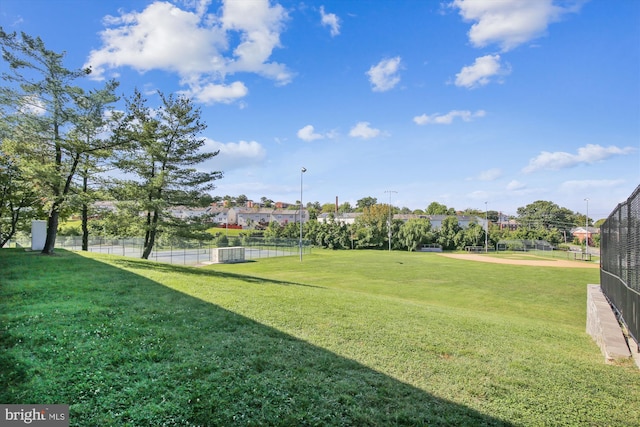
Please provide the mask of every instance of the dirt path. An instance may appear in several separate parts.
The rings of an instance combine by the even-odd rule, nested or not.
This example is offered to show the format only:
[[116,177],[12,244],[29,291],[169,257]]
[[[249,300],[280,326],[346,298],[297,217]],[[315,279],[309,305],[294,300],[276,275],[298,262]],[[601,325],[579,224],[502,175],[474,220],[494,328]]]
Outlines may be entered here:
[[551,267],[576,268],[599,268],[599,264],[590,262],[566,260],[546,259],[539,258],[527,260],[519,259],[501,258],[489,255],[469,254],[447,254],[443,253],[439,255],[451,258],[461,259],[465,260],[485,262],[502,264],[534,266]]

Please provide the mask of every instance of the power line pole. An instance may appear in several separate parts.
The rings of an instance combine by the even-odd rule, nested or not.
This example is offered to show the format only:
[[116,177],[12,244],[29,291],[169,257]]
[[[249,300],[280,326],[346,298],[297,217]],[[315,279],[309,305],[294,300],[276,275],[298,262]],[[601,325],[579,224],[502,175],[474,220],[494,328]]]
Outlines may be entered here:
[[489,230],[488,215],[488,202],[485,201],[485,228],[486,226],[485,233],[485,253],[489,252],[488,251],[488,234]]
[[391,246],[392,232],[391,225],[392,227],[391,210],[391,194],[393,193],[397,194],[399,192],[391,190],[386,190],[385,193],[389,193],[389,208],[388,229],[389,249],[390,252],[391,250]]
[[299,240],[300,262],[304,261],[303,260],[303,247],[302,243],[303,233],[303,174],[308,170],[302,166],[300,174],[300,236]]

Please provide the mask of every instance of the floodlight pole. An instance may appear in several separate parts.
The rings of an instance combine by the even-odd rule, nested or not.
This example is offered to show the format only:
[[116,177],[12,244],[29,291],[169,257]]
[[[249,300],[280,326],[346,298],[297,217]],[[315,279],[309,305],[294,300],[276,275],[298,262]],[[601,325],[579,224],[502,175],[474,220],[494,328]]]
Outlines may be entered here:
[[389,210],[388,229],[389,247],[389,251],[391,251],[392,230],[391,229],[392,224],[391,213],[391,195],[392,193],[396,193],[397,195],[397,191],[389,190],[388,190],[384,192],[389,194]]
[[[589,198],[585,198],[586,203],[586,207],[585,226],[585,253],[586,255],[588,252],[588,239],[589,235],[588,230],[588,212]],[[585,254],[585,258],[586,259],[587,258]]]
[[488,210],[487,203],[489,203],[485,201],[485,228],[486,226],[485,235],[485,253],[488,253],[488,234],[489,230],[488,217]]
[[302,251],[303,249],[302,245],[303,231],[303,210],[302,212],[303,206],[303,174],[307,171],[305,167],[302,166],[300,176],[300,237],[299,241],[300,259],[300,263],[303,259],[303,255]]

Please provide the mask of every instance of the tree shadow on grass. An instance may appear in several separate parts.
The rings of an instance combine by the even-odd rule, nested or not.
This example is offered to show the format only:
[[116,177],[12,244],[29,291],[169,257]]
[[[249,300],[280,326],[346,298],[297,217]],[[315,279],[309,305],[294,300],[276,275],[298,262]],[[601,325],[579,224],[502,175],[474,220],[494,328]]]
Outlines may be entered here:
[[[435,425],[468,426],[509,424],[466,407],[437,397],[372,369],[220,307],[171,289],[159,283],[113,266],[69,253],[59,257],[26,257],[17,262],[2,262],[8,272],[19,268],[23,276],[1,284],[0,365],[5,373],[0,379],[0,400],[4,403],[70,403],[70,424],[86,426],[196,425],[211,426],[259,425],[270,426],[412,426]],[[49,263],[55,263],[58,273],[69,269],[68,279],[51,281],[44,277],[29,277],[29,271],[46,271]]]
[[110,261],[110,263],[126,269],[143,269],[170,273],[174,273],[203,276],[208,276],[212,278],[223,278],[239,280],[245,282],[263,284],[271,284],[287,286],[298,286],[318,288],[323,288],[318,286],[295,282],[270,279],[240,274],[198,268],[193,266],[185,266],[151,261],[139,259],[133,259],[117,258]]

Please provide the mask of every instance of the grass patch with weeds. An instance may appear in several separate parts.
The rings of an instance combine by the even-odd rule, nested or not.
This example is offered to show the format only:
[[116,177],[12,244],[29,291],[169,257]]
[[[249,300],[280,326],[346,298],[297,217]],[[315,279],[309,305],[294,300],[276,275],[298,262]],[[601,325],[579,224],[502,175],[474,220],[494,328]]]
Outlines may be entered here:
[[598,282],[598,270],[527,267],[477,263],[427,254],[354,251],[315,251],[301,262],[291,257],[199,269],[96,254],[76,254],[60,250],[53,258],[11,249],[0,250],[0,401],[7,403],[70,403],[72,426],[130,425],[363,425],[634,425],[640,417],[640,375],[630,362],[617,366],[604,365],[598,348],[585,333],[586,284]]

